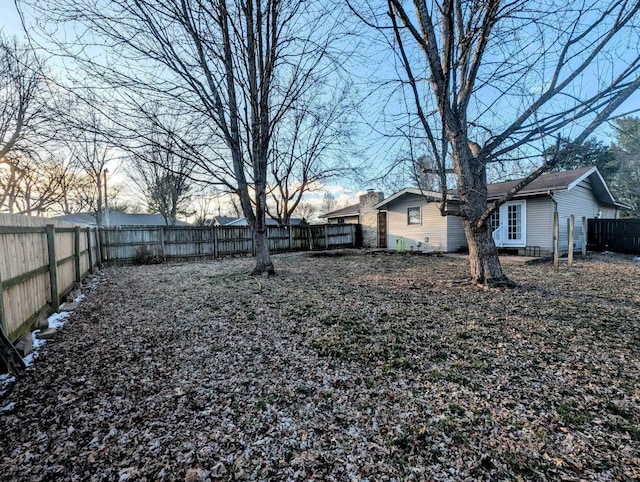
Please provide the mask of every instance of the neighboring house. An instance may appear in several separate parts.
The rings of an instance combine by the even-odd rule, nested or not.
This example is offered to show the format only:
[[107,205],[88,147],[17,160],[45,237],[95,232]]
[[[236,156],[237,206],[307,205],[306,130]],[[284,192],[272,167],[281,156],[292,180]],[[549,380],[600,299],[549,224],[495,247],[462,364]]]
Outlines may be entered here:
[[234,222],[239,219],[237,217],[223,216],[214,216],[213,218],[207,219],[204,223],[205,226],[225,226],[230,224]]
[[362,246],[368,248],[385,247],[378,238],[379,234],[379,230],[378,226],[382,221],[379,220],[380,213],[375,207],[376,204],[383,200],[384,196],[382,192],[377,192],[369,189],[366,193],[359,196],[359,203],[321,215],[320,218],[326,218],[328,224],[359,224],[361,229],[362,239]]
[[[489,220],[495,243],[498,247],[516,249],[521,253],[549,254],[553,249],[553,228],[554,212],[558,211],[559,225],[559,250],[565,253],[568,248],[568,227],[570,215],[575,216],[574,243],[579,248],[585,235],[582,231],[582,218],[618,218],[621,212],[630,208],[615,200],[596,167],[584,167],[575,170],[545,173],[523,189],[510,201],[502,205]],[[451,252],[466,247],[463,225],[460,216],[441,216],[439,209],[440,193],[423,193],[417,189],[407,188],[378,203],[375,207],[387,216],[385,222],[379,224],[380,237],[385,239],[389,249]],[[488,201],[494,201],[509,191],[519,180],[488,184]],[[448,209],[457,210],[456,195],[454,190],[448,203]]]
[[[144,225],[148,226],[167,225],[163,216],[159,214],[137,214],[118,212],[110,212],[108,216],[108,222],[102,223],[106,226],[112,227],[117,226],[135,226]],[[79,224],[85,224],[93,226],[97,226],[95,215],[88,213],[78,213],[54,217],[53,219]],[[175,226],[185,226],[190,224],[177,220]]]
[[328,224],[359,224],[360,204],[354,204],[325,214],[320,216],[320,218],[326,218]]
[[[224,226],[248,226],[248,223],[245,217],[240,217]],[[294,226],[302,225],[307,223],[304,218],[291,218],[289,225]],[[272,218],[267,218],[266,221],[267,226],[278,226],[278,221]]]

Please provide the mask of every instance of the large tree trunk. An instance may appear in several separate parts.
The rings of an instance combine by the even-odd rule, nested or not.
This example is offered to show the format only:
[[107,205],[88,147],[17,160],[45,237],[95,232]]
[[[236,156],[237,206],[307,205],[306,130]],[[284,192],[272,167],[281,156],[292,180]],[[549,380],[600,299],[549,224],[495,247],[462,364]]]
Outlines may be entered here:
[[[487,221],[479,222],[487,208],[487,194],[486,167],[473,158],[478,152],[471,152],[476,148],[465,141],[460,141],[461,136],[453,136],[454,156],[454,164],[458,178],[458,190],[462,204],[461,209],[464,229],[469,251],[470,275],[473,284],[487,286],[508,286],[512,284],[503,272],[498,256],[497,250]],[[460,150],[455,152],[456,147]]]
[[267,230],[265,225],[262,229],[254,229],[254,234],[253,236],[256,255],[256,265],[251,274],[253,276],[260,276],[264,274],[269,276],[273,276],[276,274],[275,269],[271,260],[268,243]]
[[487,223],[483,223],[481,227],[477,227],[477,224],[473,220],[463,219],[464,228],[469,250],[469,258],[471,277],[473,283],[477,285],[486,285],[490,286],[503,285],[509,285],[510,283],[503,271],[499,260],[497,250],[493,241],[492,234]]

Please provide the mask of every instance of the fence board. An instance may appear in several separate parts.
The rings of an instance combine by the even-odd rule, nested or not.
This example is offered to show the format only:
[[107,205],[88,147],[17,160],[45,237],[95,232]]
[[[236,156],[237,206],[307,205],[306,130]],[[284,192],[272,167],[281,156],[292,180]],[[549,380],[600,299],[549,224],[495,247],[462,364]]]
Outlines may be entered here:
[[[0,320],[3,329],[12,341],[32,327],[39,317],[57,306],[55,294],[60,298],[74,288],[78,270],[82,280],[92,269],[92,265],[132,264],[143,250],[161,260],[181,261],[217,258],[236,255],[254,255],[253,235],[249,227],[142,226],[112,227],[99,229],[82,226],[78,238],[73,224],[46,219],[2,214],[0,220],[0,291],[3,309]],[[315,249],[329,249],[355,246],[356,225],[317,225],[313,226],[268,227],[269,246],[272,253]],[[54,225],[52,248],[56,253],[50,264],[46,225]],[[56,276],[50,276],[54,266]]]
[[[56,230],[55,235],[55,264],[59,264],[57,290],[59,296],[65,295],[74,285],[76,280],[75,231],[73,224],[48,219],[4,214],[0,214],[0,278],[3,282],[0,286],[0,295],[3,301],[3,312],[0,317],[2,321],[2,327],[9,339],[14,340],[33,327],[38,318],[50,311],[51,298],[50,267],[46,225],[54,225]],[[90,269],[86,228],[81,226],[80,248],[79,265],[80,272],[83,278]],[[94,260],[99,259],[94,246]]]
[[[155,258],[170,261],[186,261],[200,259],[210,259],[238,255],[254,255],[252,230],[245,226],[224,226],[210,227],[188,226],[122,226],[119,227],[100,228],[103,252],[103,260],[109,264],[128,264],[135,263],[140,253],[147,253]],[[309,250],[311,246],[315,249],[325,249],[351,247],[355,246],[356,225],[326,225],[282,227],[268,226],[269,250],[273,253]]]
[[587,237],[589,249],[597,250],[601,251],[608,250],[619,252],[640,254],[640,219],[588,219]]

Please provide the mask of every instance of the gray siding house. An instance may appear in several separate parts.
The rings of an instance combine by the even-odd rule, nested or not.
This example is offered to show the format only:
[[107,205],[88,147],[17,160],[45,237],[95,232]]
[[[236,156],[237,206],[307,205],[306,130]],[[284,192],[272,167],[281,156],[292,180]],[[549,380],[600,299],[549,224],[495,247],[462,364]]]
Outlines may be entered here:
[[[568,250],[568,228],[570,215],[575,215],[574,244],[579,248],[586,233],[582,233],[582,218],[616,218],[629,207],[616,201],[596,167],[584,167],[578,169],[544,174],[520,191],[516,196],[493,213],[490,222],[495,244],[500,248],[512,248],[523,254],[527,252],[545,254],[553,251],[553,226],[554,212],[558,211],[559,223],[559,249],[564,252]],[[388,249],[451,252],[467,247],[461,218],[457,216],[441,216],[439,209],[440,193],[423,192],[418,189],[407,188],[378,203],[375,207],[382,213],[386,213],[386,232],[379,235],[386,237]],[[488,184],[488,201],[496,200],[509,191],[519,180]],[[448,209],[457,210],[456,194],[454,190],[448,203]]]

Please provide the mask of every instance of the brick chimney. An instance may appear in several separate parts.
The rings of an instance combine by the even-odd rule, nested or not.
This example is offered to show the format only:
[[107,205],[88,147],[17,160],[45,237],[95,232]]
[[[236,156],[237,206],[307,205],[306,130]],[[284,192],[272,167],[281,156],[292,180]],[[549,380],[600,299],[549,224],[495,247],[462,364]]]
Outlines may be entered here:
[[383,193],[372,190],[368,190],[366,193],[359,196],[359,221],[362,229],[363,243],[363,247],[374,248],[378,247],[378,235],[377,218],[378,210],[372,207],[384,199]]

